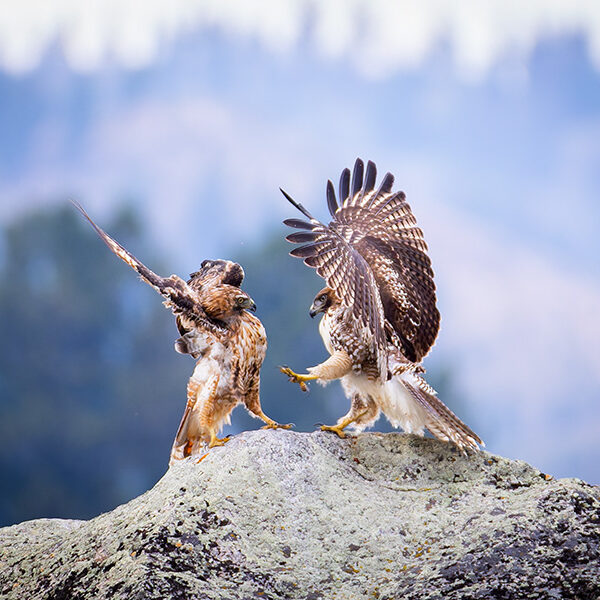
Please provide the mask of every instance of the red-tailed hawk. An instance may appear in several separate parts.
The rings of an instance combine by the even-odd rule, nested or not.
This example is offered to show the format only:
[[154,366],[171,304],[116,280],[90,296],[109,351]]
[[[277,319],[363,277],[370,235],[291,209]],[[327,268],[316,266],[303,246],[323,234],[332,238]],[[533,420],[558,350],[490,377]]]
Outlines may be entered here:
[[282,371],[306,390],[305,382],[311,380],[327,381],[340,378],[346,394],[352,399],[351,410],[334,427],[322,426],[343,436],[342,429],[351,424],[357,431],[373,424],[381,410],[394,426],[422,435],[425,427],[439,439],[455,442],[461,449],[478,449],[481,440],[440,401],[421,375],[424,371],[420,363],[433,345],[438,334],[440,318],[436,305],[435,285],[426,243],[403,193],[392,191],[394,177],[388,172],[376,189],[376,165],[369,161],[365,171],[363,161],[357,158],[352,176],[347,168],[342,173],[339,186],[340,206],[332,183],[328,181],[326,191],[328,207],[333,219],[328,226],[320,222],[282,190],[286,198],[309,220],[287,219],[284,224],[301,231],[286,236],[289,242],[306,244],[294,249],[290,254],[299,257],[325,279],[327,286],[316,295],[310,311],[311,317],[323,312],[319,330],[330,357],[320,365],[308,369],[309,373],[300,375],[285,366]]
[[92,221],[80,204],[73,202],[77,209],[82,213],[111,251],[135,270],[143,280],[159,292],[165,299],[164,304],[174,312],[181,337],[176,340],[175,348],[178,352],[192,355],[198,361],[187,387],[187,404],[172,447],[170,464],[175,460],[200,454],[205,446],[211,447],[225,443],[228,438],[218,438],[217,434],[224,423],[229,421],[231,411],[242,402],[249,412],[266,423],[266,428],[289,428],[291,425],[280,425],[265,415],[260,405],[260,370],[266,353],[267,343],[265,330],[260,320],[249,312],[256,309],[254,302],[240,287],[244,277],[244,271],[240,265],[231,261],[217,260],[204,261],[199,271],[192,273],[187,283],[175,274],[165,278],[155,274]]

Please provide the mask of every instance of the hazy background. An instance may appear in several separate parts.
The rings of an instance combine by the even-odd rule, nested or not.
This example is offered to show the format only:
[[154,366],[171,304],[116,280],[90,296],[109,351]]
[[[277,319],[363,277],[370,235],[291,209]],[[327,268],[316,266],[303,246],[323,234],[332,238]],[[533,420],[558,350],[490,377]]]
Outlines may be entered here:
[[[325,183],[360,156],[395,174],[424,230],[436,273],[443,330],[425,365],[441,396],[486,440],[489,451],[528,461],[548,473],[600,482],[600,9],[596,2],[435,1],[414,3],[365,0],[101,2],[23,0],[0,5],[0,484],[0,525],[38,517],[88,518],[146,491],[166,470],[170,446],[185,403],[185,386],[194,362],[172,351],[176,330],[159,297],[108,251],[66,200],[79,199],[97,221],[156,272],[186,275],[207,258],[239,259],[248,273],[245,288],[255,297],[271,343],[263,371],[263,408],[271,417],[309,431],[316,422],[334,422],[348,407],[338,383],[303,394],[276,372],[279,363],[302,369],[326,355],[307,307],[322,282],[297,260],[287,256],[282,219],[295,213],[277,190],[280,185],[322,218],[326,218]],[[231,432],[261,425],[236,409]]]

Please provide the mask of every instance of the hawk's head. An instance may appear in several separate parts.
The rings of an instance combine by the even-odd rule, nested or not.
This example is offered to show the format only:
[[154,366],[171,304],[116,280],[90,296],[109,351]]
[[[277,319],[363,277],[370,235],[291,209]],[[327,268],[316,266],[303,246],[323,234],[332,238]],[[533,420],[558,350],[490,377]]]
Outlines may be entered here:
[[233,316],[239,315],[245,310],[256,311],[256,305],[250,296],[239,288],[235,286],[225,284],[214,287],[203,303],[204,309],[208,316],[214,319],[224,321]]
[[309,313],[312,319],[318,314],[326,312],[330,307],[339,305],[339,301],[333,290],[329,287],[325,287],[317,293],[310,308]]

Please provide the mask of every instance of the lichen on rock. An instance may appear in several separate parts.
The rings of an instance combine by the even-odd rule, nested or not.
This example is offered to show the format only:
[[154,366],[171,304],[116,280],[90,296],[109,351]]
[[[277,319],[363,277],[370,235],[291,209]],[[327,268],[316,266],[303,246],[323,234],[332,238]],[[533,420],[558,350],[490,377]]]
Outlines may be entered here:
[[0,530],[0,597],[11,599],[184,599],[375,598],[384,599],[545,598],[595,600],[600,597],[600,492],[597,488],[575,479],[554,480],[529,465],[482,452],[465,457],[449,444],[402,434],[360,434],[343,440],[323,432],[255,431],[238,435],[223,447],[212,449],[202,461],[187,460],[173,466],[149,492],[90,521],[34,520]]

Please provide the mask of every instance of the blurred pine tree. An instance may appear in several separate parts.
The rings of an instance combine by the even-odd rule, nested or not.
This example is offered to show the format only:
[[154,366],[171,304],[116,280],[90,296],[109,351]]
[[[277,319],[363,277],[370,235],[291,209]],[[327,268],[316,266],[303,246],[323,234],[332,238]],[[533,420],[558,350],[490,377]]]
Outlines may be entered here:
[[[91,517],[146,490],[165,470],[173,433],[184,405],[186,376],[193,364],[175,355],[168,341],[177,337],[172,320],[152,289],[140,284],[129,268],[114,257],[72,207],[68,206],[28,215],[4,230],[4,260],[1,268],[0,313],[2,340],[0,347],[0,486],[3,491],[0,501],[0,525],[40,516],[79,518]],[[143,243],[139,222],[131,210],[125,209],[106,228],[125,244],[148,260],[148,246]]]

